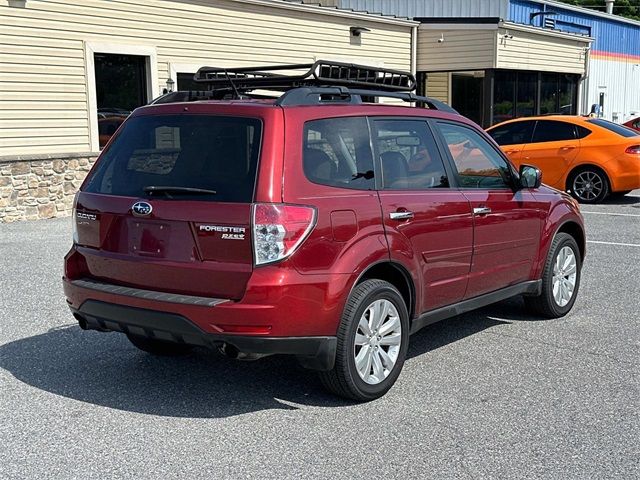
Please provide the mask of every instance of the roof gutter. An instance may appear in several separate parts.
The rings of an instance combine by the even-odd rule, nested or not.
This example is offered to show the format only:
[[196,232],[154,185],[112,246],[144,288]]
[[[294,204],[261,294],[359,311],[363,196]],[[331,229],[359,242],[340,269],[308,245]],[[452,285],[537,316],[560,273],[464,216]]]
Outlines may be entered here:
[[520,31],[540,35],[548,36],[556,38],[565,38],[563,39],[578,41],[591,44],[595,40],[591,37],[583,35],[536,27],[528,26],[515,23],[501,21],[498,26],[500,28],[516,31]]
[[316,5],[292,3],[287,1],[279,0],[232,0],[233,2],[238,3],[295,11],[307,14],[324,15],[363,21],[409,27],[419,25],[419,22],[407,19],[402,19],[389,16],[377,15],[362,12],[348,11],[330,7],[324,7]]
[[581,13],[587,15],[598,17],[613,21],[630,24],[640,28],[640,21],[633,20],[628,18],[617,15],[613,15],[603,12],[556,1],[550,0],[528,0],[541,5],[547,5],[556,8],[568,10]]

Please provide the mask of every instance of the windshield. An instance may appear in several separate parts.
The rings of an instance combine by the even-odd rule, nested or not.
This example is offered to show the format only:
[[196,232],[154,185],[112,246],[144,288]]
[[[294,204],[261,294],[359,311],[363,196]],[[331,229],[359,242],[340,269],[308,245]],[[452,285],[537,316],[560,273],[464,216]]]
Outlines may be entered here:
[[627,137],[628,138],[638,136],[640,135],[640,133],[632,129],[606,120],[600,119],[591,119],[586,122],[591,123],[606,129],[615,133],[623,137]]
[[134,117],[125,122],[122,130],[100,159],[97,167],[84,188],[85,192],[124,196],[190,199],[250,203],[253,199],[261,135],[261,123],[259,119],[200,115],[181,114],[177,115],[154,115]]

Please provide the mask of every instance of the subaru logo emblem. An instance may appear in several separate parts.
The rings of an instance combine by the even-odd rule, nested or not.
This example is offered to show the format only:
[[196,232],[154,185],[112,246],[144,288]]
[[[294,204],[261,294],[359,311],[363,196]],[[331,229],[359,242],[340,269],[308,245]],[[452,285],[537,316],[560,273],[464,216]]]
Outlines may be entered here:
[[135,203],[132,207],[132,211],[135,216],[149,216],[152,211],[152,207],[153,206],[148,203],[143,201],[140,201]]

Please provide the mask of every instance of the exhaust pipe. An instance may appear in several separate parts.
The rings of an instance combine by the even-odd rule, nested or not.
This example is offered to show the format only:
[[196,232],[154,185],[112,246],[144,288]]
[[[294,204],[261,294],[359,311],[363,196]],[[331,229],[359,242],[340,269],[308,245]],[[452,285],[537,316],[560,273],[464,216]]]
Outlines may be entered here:
[[248,353],[239,351],[236,346],[226,343],[224,343],[218,347],[218,350],[224,355],[230,358],[243,361],[253,361],[265,357],[270,355],[268,354]]

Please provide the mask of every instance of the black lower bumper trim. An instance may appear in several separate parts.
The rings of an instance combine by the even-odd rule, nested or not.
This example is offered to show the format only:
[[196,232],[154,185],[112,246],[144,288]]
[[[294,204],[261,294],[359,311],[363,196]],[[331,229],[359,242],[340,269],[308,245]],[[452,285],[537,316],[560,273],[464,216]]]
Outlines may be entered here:
[[296,355],[303,367],[319,370],[330,370],[334,364],[338,338],[331,336],[289,337],[265,337],[225,334],[213,334],[205,332],[187,318],[177,314],[114,304],[93,300],[86,300],[78,310],[71,309],[83,328],[102,331],[114,331],[161,340],[213,348],[224,343],[232,345],[240,352],[258,354],[285,354]]

